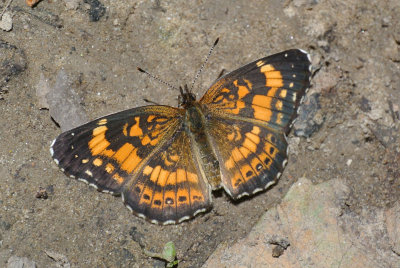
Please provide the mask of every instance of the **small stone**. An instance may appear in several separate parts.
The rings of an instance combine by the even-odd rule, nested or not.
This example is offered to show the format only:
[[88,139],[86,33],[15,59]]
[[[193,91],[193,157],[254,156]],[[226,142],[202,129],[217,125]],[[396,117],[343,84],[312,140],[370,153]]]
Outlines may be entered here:
[[36,198],[41,199],[47,199],[48,197],[48,195],[47,190],[41,187],[39,187],[39,189],[35,196]]
[[366,112],[370,112],[371,110],[371,106],[369,100],[363,96],[362,95],[361,101],[360,99],[359,104],[361,111]]
[[290,18],[294,17],[296,15],[296,11],[297,11],[293,6],[289,6],[285,8],[283,9],[285,10],[283,10],[286,16],[288,16]]
[[382,108],[378,107],[373,109],[372,109],[368,115],[371,118],[369,119],[376,120],[380,119],[384,116],[383,115],[385,112]]
[[0,28],[5,31],[11,31],[12,27],[12,16],[11,12],[7,12],[9,11],[5,12],[1,18],[0,23]]
[[90,7],[88,12],[89,14],[90,21],[95,22],[99,21],[101,17],[102,17],[105,15],[106,9],[105,7],[100,1],[96,0],[84,0],[84,3],[87,3],[89,6]]
[[79,6],[79,0],[64,0],[66,7],[69,10],[76,10]]
[[36,263],[33,261],[32,261],[25,257],[12,256],[8,259],[7,264],[7,268],[36,268]]
[[384,17],[382,20],[381,26],[384,27],[388,27],[390,23],[391,19],[391,17]]
[[50,258],[54,260],[56,263],[57,267],[68,268],[72,267],[71,266],[66,256],[63,255],[58,253],[46,250],[45,251],[46,255]]
[[281,246],[280,245],[276,245],[273,249],[272,252],[272,256],[275,258],[277,258],[281,256],[282,255],[283,255],[285,249]]
[[321,114],[320,109],[321,109],[319,99],[320,93],[316,93],[309,96],[307,96],[305,101],[302,105],[300,109],[299,115],[294,125],[294,132],[295,136],[300,136],[308,138],[314,133],[319,130],[323,123],[325,119],[323,115]]
[[317,41],[318,46],[322,48],[328,47],[329,45],[328,41],[326,40],[321,40]]

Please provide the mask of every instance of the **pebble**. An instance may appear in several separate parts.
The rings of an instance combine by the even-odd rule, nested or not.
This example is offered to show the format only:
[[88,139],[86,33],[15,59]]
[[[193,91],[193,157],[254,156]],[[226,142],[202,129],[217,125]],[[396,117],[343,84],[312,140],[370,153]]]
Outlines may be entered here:
[[13,25],[12,22],[12,16],[11,12],[7,12],[9,11],[5,12],[1,18],[0,23],[0,28],[5,31],[11,31]]

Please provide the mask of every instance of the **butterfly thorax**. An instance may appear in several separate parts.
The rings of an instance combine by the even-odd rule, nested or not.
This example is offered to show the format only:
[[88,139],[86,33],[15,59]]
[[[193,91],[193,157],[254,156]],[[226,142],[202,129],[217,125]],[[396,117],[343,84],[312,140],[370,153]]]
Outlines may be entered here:
[[193,101],[187,106],[185,114],[184,124],[184,128],[186,132],[192,141],[191,144],[191,149],[194,155],[201,173],[207,178],[209,184],[211,185],[212,189],[217,189],[221,187],[221,181],[219,163],[212,149],[209,138],[207,134],[207,126],[206,121],[202,107],[199,102]]
[[178,105],[186,109],[192,106],[193,106],[196,101],[196,95],[189,91],[187,84],[183,87],[179,87],[180,93],[178,100]]

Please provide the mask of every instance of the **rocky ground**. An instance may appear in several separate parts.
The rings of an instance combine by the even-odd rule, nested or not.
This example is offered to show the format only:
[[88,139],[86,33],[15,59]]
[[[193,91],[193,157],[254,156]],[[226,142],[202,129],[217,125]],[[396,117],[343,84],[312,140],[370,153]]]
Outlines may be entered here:
[[[22,1],[14,1],[9,4],[0,26],[0,67],[0,266],[16,267],[23,263],[27,267],[164,267],[164,262],[145,256],[143,249],[160,251],[166,242],[174,241],[181,267],[261,267],[400,267],[400,36],[400,1],[315,0],[177,1],[43,0],[31,9]],[[172,226],[156,226],[134,216],[123,205],[120,198],[100,193],[84,184],[66,177],[55,165],[49,154],[50,143],[64,128],[114,112],[146,104],[144,98],[176,107],[178,93],[137,71],[137,65],[178,86],[191,82],[217,36],[221,40],[195,87],[196,94],[200,98],[222,70],[233,70],[250,61],[290,48],[301,48],[310,52],[314,72],[312,86],[300,111],[299,119],[289,137],[290,148],[289,163],[278,184],[268,191],[235,203],[223,192],[215,192],[213,210],[191,221]],[[64,89],[57,107],[46,96],[48,91]],[[0,1],[1,9],[7,5],[8,1]]]

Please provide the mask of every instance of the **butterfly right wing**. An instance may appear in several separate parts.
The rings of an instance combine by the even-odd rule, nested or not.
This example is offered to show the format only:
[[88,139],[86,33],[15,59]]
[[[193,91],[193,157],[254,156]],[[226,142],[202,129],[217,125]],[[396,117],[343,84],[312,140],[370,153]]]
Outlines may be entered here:
[[207,119],[207,131],[221,169],[222,185],[229,194],[235,199],[239,198],[244,195],[251,195],[266,188],[277,180],[286,163],[287,153],[287,143],[285,137],[296,115],[299,104],[309,85],[311,63],[307,53],[301,50],[293,49],[263,58],[246,65],[224,76],[214,83],[200,101]]
[[214,117],[209,119],[208,133],[210,142],[215,149],[214,152],[220,166],[221,178],[221,184],[228,194],[234,199],[238,199],[244,196],[253,194],[266,189],[277,181],[283,170],[286,164],[287,154],[287,143],[284,134],[273,131],[263,126],[244,121],[228,118]]

